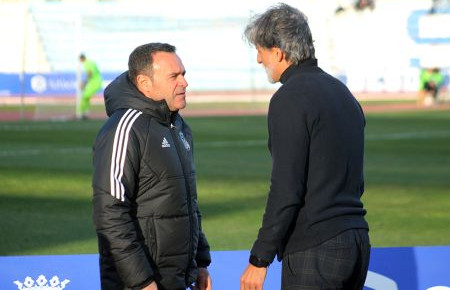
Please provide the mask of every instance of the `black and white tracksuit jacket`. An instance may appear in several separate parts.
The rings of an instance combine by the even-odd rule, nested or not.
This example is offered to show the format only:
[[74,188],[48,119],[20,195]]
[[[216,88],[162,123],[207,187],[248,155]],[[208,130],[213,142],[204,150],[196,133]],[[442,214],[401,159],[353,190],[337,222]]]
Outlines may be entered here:
[[165,101],[157,102],[143,96],[129,80],[127,73],[123,73],[105,89],[105,106],[109,118],[99,132],[93,150],[93,215],[99,243],[101,281],[102,289],[140,289],[155,280],[160,289],[184,289],[196,280],[199,267],[207,267],[210,263],[209,245],[201,229],[201,218],[197,203],[196,180],[193,153],[192,132],[177,112],[170,112]]

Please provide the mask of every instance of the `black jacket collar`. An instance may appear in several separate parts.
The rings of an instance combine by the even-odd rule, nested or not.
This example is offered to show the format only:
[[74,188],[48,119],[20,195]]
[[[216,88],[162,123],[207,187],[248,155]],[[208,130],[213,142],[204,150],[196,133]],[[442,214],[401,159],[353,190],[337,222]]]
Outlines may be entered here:
[[308,68],[317,67],[317,59],[308,59],[296,65],[292,65],[287,68],[282,74],[280,78],[280,82],[283,84],[293,75]]

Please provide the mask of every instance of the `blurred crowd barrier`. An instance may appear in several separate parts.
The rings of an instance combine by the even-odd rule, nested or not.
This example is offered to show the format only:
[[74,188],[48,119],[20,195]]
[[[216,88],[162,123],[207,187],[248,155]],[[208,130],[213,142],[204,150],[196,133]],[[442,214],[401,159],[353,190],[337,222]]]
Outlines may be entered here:
[[[72,94],[80,75],[78,56],[81,52],[96,61],[107,82],[127,68],[128,55],[138,45],[149,42],[166,42],[176,45],[187,70],[187,77],[192,91],[242,91],[275,90],[277,86],[268,83],[264,71],[256,62],[256,51],[243,40],[242,34],[246,24],[251,16],[264,11],[273,2],[266,0],[243,1],[238,6],[234,2],[196,1],[186,1],[176,0],[166,7],[154,1],[0,1],[0,32],[2,36],[2,45],[0,49],[0,96],[16,96],[20,94],[54,94],[54,87],[66,89],[61,94]],[[402,0],[377,0],[371,9],[338,8],[337,1],[290,0],[284,1],[302,10],[309,18],[320,66],[348,85],[353,92],[409,92],[418,90],[420,69],[426,67],[439,67],[447,77],[448,86],[450,39],[450,9],[446,5],[434,10],[430,10],[433,1],[427,0],[406,1]],[[71,79],[66,82],[66,74],[72,74]],[[61,81],[54,81],[58,76]]]

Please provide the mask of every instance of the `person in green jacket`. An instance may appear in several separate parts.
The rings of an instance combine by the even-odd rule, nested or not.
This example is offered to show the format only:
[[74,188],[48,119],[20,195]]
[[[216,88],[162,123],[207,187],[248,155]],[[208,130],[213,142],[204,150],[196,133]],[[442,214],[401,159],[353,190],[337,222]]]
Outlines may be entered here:
[[420,79],[420,92],[418,101],[419,105],[423,105],[425,100],[426,95],[428,92],[432,94],[434,102],[438,101],[437,100],[438,94],[444,80],[444,75],[441,73],[439,68],[429,68],[421,70]]
[[85,54],[81,54],[79,58],[81,63],[82,63],[86,74],[86,78],[81,85],[81,100],[79,105],[79,109],[78,116],[82,119],[86,119],[90,109],[90,103],[91,97],[97,93],[101,89],[102,85],[102,78],[99,70],[95,62],[91,60],[86,58]]

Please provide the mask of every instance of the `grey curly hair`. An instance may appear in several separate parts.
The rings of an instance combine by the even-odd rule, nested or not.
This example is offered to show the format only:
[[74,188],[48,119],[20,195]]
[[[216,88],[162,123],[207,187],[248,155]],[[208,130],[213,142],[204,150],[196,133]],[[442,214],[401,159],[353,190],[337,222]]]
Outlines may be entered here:
[[286,55],[286,59],[296,65],[306,60],[315,58],[315,49],[313,43],[312,35],[309,27],[307,18],[302,12],[295,8],[283,3],[271,7],[262,14],[253,16],[243,33],[248,42],[256,46],[258,45],[264,48],[271,48],[276,47],[281,49]]

